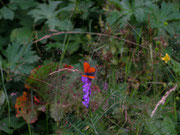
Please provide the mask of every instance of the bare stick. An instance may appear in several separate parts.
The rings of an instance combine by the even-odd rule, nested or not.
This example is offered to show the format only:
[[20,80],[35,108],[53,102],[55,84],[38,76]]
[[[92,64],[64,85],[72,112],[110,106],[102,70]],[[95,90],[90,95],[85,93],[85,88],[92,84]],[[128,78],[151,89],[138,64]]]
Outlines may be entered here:
[[96,35],[101,36],[108,37],[124,41],[128,43],[132,43],[131,44],[139,46],[145,49],[147,49],[147,48],[143,46],[129,40],[123,39],[119,37],[107,34],[100,33],[90,32],[83,32],[69,31],[65,31],[59,32],[55,30],[53,30],[55,31],[51,30],[52,32],[56,32],[48,35],[46,35],[41,38],[37,40],[33,41],[33,43],[36,43],[42,40],[47,39],[53,36],[64,34],[85,34]]
[[152,118],[157,109],[160,104],[164,104],[166,100],[166,99],[170,94],[173,90],[174,92],[177,87],[177,83],[175,86],[165,93],[165,94],[162,98],[156,105],[154,109],[151,114],[151,116]]
[[64,70],[69,71],[76,72],[83,73],[77,69],[64,68],[60,69],[58,69],[58,70],[50,73],[49,75],[52,75],[59,72],[64,71],[66,71]]

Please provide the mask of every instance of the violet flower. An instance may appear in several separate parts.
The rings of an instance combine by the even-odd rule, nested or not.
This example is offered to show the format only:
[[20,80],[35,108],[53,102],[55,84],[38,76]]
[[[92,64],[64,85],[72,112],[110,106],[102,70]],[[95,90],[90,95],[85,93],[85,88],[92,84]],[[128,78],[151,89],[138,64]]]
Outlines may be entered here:
[[91,91],[91,80],[90,79],[86,77],[82,77],[81,79],[83,83],[83,87],[82,85],[84,94],[83,97],[83,102],[82,102],[85,107],[88,108],[89,106]]
[[108,88],[108,83],[106,81],[104,84],[104,88],[102,89],[107,90]]

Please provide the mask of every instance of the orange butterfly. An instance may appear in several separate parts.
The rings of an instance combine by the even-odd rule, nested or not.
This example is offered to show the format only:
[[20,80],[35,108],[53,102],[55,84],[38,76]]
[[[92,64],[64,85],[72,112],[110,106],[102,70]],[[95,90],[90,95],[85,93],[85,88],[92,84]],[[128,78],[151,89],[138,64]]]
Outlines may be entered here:
[[84,71],[85,75],[81,75],[84,77],[88,77],[90,79],[94,79],[95,77],[95,73],[96,69],[94,67],[90,67],[90,64],[88,62],[84,62]]

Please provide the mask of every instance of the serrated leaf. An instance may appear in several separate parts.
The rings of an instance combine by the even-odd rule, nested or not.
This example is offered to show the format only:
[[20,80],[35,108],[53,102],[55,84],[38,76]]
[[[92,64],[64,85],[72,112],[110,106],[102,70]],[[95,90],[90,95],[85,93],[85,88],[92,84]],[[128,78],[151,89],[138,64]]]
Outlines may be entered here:
[[127,21],[130,21],[132,16],[134,15],[136,19],[138,22],[142,22],[146,20],[145,19],[146,7],[152,4],[151,2],[147,3],[146,0],[141,0],[129,2],[128,0],[123,0],[120,2],[115,0],[111,0],[112,3],[119,8],[121,9],[119,11],[115,9],[114,11],[110,12],[110,13],[107,19],[107,21],[112,27],[115,24],[119,25],[120,23],[120,26],[125,26],[127,23]]
[[18,28],[13,30],[11,33],[10,38],[12,42],[16,42],[14,41],[21,43],[27,43],[33,40],[32,30],[30,28],[26,27],[21,27],[23,28]]
[[[166,32],[170,32],[170,28],[172,32],[172,29],[168,26],[169,24],[168,25],[169,21],[171,23],[174,21],[178,21],[180,18],[179,10],[176,6],[171,3],[167,3],[163,2],[162,3],[160,7],[161,7],[160,9],[157,5],[153,5],[149,6],[149,10],[148,11],[151,19],[150,20],[150,24],[152,28],[157,28],[159,29],[158,34],[159,35],[166,35]],[[164,24],[167,23],[167,25]]]
[[55,17],[51,17],[53,18],[47,20],[45,24],[47,24],[49,28],[54,29],[55,29],[55,27],[59,26],[60,22],[61,23],[59,19]]
[[5,6],[4,7],[0,9],[0,13],[3,18],[6,19],[13,20],[14,16],[14,12]]
[[47,19],[46,24],[50,27],[48,28],[54,29],[57,25],[58,27],[59,21],[57,17],[56,18],[57,14],[61,11],[56,11],[57,6],[62,2],[58,1],[52,1],[54,2],[50,2],[49,4],[39,4],[36,9],[30,11],[29,14],[30,15],[32,15],[34,19],[35,23],[36,22],[42,19]]
[[7,49],[3,52],[4,55],[7,59],[7,63],[8,63],[6,68],[10,69],[11,72],[16,73],[23,73],[27,74],[32,70],[33,66],[32,64],[33,64],[39,60],[39,58],[36,54],[35,56],[35,52],[31,50],[31,46],[30,44],[28,45],[22,45],[19,43],[13,43],[9,45]]

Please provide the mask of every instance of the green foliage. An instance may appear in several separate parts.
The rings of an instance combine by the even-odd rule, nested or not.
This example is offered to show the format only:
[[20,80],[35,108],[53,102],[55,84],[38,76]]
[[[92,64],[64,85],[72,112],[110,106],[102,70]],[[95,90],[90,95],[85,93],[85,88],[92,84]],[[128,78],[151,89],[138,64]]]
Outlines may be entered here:
[[19,8],[23,10],[24,10],[28,9],[37,5],[38,3],[33,0],[23,1],[25,0],[10,0],[9,6],[13,9],[15,10]]
[[174,72],[179,76],[180,74],[180,63],[173,60],[172,59],[172,64]]
[[26,44],[30,42],[30,40],[31,42],[33,38],[32,31],[30,28],[26,27],[22,27],[22,28],[13,29],[11,34],[10,39],[12,42],[25,43]]
[[[173,21],[178,21],[179,23],[180,19],[179,8],[175,7],[175,5],[171,3],[167,3],[163,2],[162,3],[160,7],[162,8],[160,8],[156,5],[150,5],[149,7],[150,23],[152,28],[157,28],[159,30],[158,33],[160,35],[162,35],[166,33],[167,31],[169,34],[174,33],[170,31],[172,26],[168,24],[170,24]],[[174,26],[174,30],[176,29]]]
[[60,21],[57,16],[58,16],[58,15],[62,10],[63,9],[59,10],[56,10],[57,6],[63,2],[53,1],[51,3],[51,0],[49,4],[39,4],[36,9],[30,11],[29,14],[30,15],[32,15],[34,19],[34,22],[36,22],[40,20],[45,19],[45,24],[47,24],[50,29],[54,29],[59,27],[63,30],[67,28],[67,27],[64,26],[67,24],[71,25],[71,22],[67,20],[64,19]]
[[33,64],[39,60],[39,58],[31,48],[31,44],[23,45],[17,42],[14,43],[10,44],[9,44],[8,48],[3,52],[3,54],[6,58],[7,59],[3,61],[3,65],[5,68],[6,69],[11,70],[9,71],[16,74],[21,73],[27,74],[33,69],[34,65]]
[[146,21],[146,11],[149,6],[153,5],[151,1],[143,0],[134,0],[131,2],[128,0],[122,0],[121,2],[118,0],[110,0],[110,3],[114,4],[116,7],[122,9],[119,11],[116,9],[115,9],[111,12],[110,13],[109,18],[108,16],[107,21],[111,26],[115,25],[119,25],[119,23],[121,27],[126,26],[128,23],[132,18],[133,15],[139,23]]
[[5,6],[4,7],[0,9],[0,18],[9,19],[9,20],[13,20],[14,16],[14,12]]
[[13,134],[14,131],[22,127],[25,123],[26,122],[22,122],[15,117],[16,116],[11,116],[10,118],[11,122],[9,124],[9,121],[8,117],[4,118],[0,120],[0,131],[2,131],[8,134]]
[[155,120],[157,119],[151,119],[147,120],[146,126],[149,128],[147,129],[151,131],[149,132],[154,135],[158,135],[167,134],[176,135],[177,133],[175,129],[175,123],[168,117],[164,117],[163,120],[157,120],[159,119]]
[[[132,24],[141,23],[149,23],[150,21],[150,27],[157,29],[157,33],[159,36],[162,35],[166,35],[166,33],[170,34],[174,34],[177,29],[172,25],[174,21],[175,22],[179,23],[180,18],[179,9],[176,5],[172,3],[168,3],[162,2],[160,6],[156,4],[153,4],[157,1],[143,0],[134,0],[131,2],[127,0],[122,0],[121,2],[117,0],[110,0],[110,4],[111,3],[117,7],[110,12],[109,13],[107,20],[107,21],[112,28],[116,28],[120,25],[121,28],[125,26],[129,25],[129,23],[134,23]],[[135,17],[136,21],[135,21],[133,17]],[[119,10],[120,8],[120,12]]]
[[[177,84],[179,85],[180,75],[180,29],[179,25],[180,17],[178,0],[118,0],[68,0],[64,1],[50,0],[1,0],[0,17],[0,63],[2,63],[0,85],[4,91],[0,91],[0,134],[53,134],[72,135],[77,134],[89,135],[130,134],[135,135],[157,134],[179,134],[180,95],[178,86],[175,91],[169,94],[164,104],[159,106],[151,119],[150,116],[154,108],[167,91]],[[88,61],[90,65],[96,68],[95,77],[92,81],[90,100],[90,106],[88,109],[83,106],[82,101],[83,96],[81,76],[83,73],[83,61]],[[162,60],[166,53],[169,55],[169,61]],[[21,97],[22,93],[27,96]],[[14,114],[21,119],[17,119]]]

